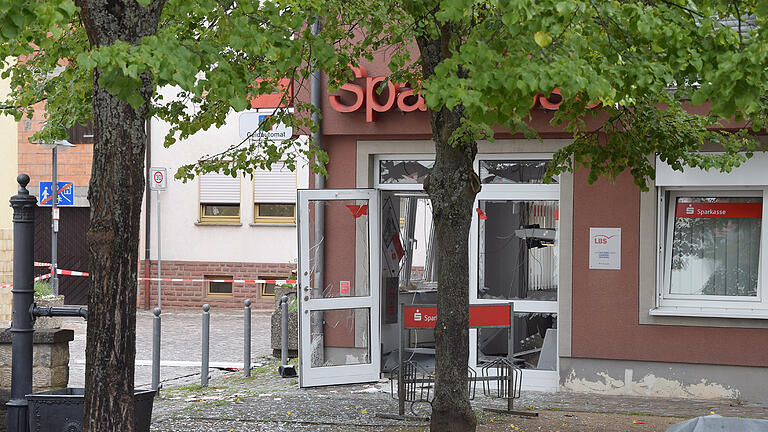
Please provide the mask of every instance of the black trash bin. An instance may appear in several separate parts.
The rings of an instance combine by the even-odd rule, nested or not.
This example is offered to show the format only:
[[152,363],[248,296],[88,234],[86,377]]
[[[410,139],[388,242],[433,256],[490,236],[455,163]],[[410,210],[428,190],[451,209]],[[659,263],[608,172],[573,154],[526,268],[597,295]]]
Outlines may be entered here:
[[[55,390],[30,394],[26,396],[29,404],[28,411],[29,428],[30,432],[82,432],[82,426],[84,395],[84,388],[65,388]],[[150,428],[153,403],[155,391],[151,390],[136,390],[134,394],[135,408],[135,432],[149,432]]]

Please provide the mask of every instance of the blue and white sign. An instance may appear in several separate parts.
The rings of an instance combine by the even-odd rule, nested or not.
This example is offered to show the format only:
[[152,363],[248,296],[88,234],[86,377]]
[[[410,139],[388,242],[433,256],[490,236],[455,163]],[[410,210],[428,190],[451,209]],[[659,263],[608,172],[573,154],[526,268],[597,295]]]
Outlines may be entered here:
[[267,127],[264,122],[273,112],[273,110],[255,110],[244,112],[240,115],[239,122],[240,139],[244,139],[249,137],[253,140],[262,140],[267,139],[275,141],[280,141],[290,139],[294,133],[292,128],[282,123],[278,123]]
[[[57,182],[58,186],[57,201],[57,206],[74,206],[74,186],[72,182]],[[51,206],[53,198],[52,182],[48,181],[41,181],[39,185],[39,206]]]

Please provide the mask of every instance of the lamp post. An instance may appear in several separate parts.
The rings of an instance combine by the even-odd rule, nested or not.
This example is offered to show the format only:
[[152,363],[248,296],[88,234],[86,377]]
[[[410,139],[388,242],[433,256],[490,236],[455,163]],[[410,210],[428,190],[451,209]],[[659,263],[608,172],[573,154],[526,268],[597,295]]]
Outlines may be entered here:
[[57,153],[60,149],[63,151],[76,146],[65,140],[56,140],[52,142],[39,142],[40,147],[46,150],[52,150],[52,182],[51,217],[52,221],[51,230],[51,261],[52,293],[57,296],[59,293],[57,270],[57,239],[59,216],[59,212],[57,206],[58,195],[57,172]]

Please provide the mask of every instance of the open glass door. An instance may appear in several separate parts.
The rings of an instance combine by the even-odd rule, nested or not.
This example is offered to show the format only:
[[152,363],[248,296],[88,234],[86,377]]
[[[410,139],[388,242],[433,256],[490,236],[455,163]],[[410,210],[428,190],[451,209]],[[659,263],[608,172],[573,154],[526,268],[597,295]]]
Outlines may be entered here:
[[299,366],[300,386],[305,387],[375,381],[379,379],[381,358],[379,336],[380,318],[378,274],[372,270],[379,264],[377,191],[362,189],[338,190],[298,190],[299,205],[298,212],[299,253],[298,283],[300,340],[299,349]]

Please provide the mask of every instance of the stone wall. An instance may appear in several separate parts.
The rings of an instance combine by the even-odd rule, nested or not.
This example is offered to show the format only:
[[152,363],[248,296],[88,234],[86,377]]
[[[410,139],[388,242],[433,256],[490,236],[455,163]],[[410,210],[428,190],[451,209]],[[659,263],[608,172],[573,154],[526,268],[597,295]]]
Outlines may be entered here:
[[4,327],[11,319],[11,311],[12,301],[11,288],[6,286],[12,283],[13,273],[13,229],[0,229],[0,288],[0,305],[0,327]]
[[[43,329],[34,331],[33,346],[33,392],[44,391],[67,387],[69,374],[69,342],[74,339],[74,331],[70,329]],[[11,366],[12,354],[10,329],[0,330],[0,391],[7,396],[11,386]]]
[[[274,296],[261,296],[261,286],[257,284],[233,283],[231,296],[208,296],[205,282],[171,281],[162,281],[162,307],[200,307],[207,302],[213,307],[225,307],[242,308],[245,299],[251,299],[253,310],[268,310],[274,307]],[[257,263],[201,261],[170,261],[162,260],[162,278],[203,280],[205,276],[228,276],[235,280],[278,279],[292,279],[297,265],[289,263]],[[139,280],[138,305],[145,305],[145,291],[148,287],[150,295],[150,306],[155,307],[157,300],[157,281],[148,283]],[[150,265],[149,277],[157,277],[157,261],[151,260]],[[142,260],[139,266],[139,277],[145,277],[146,261]]]

